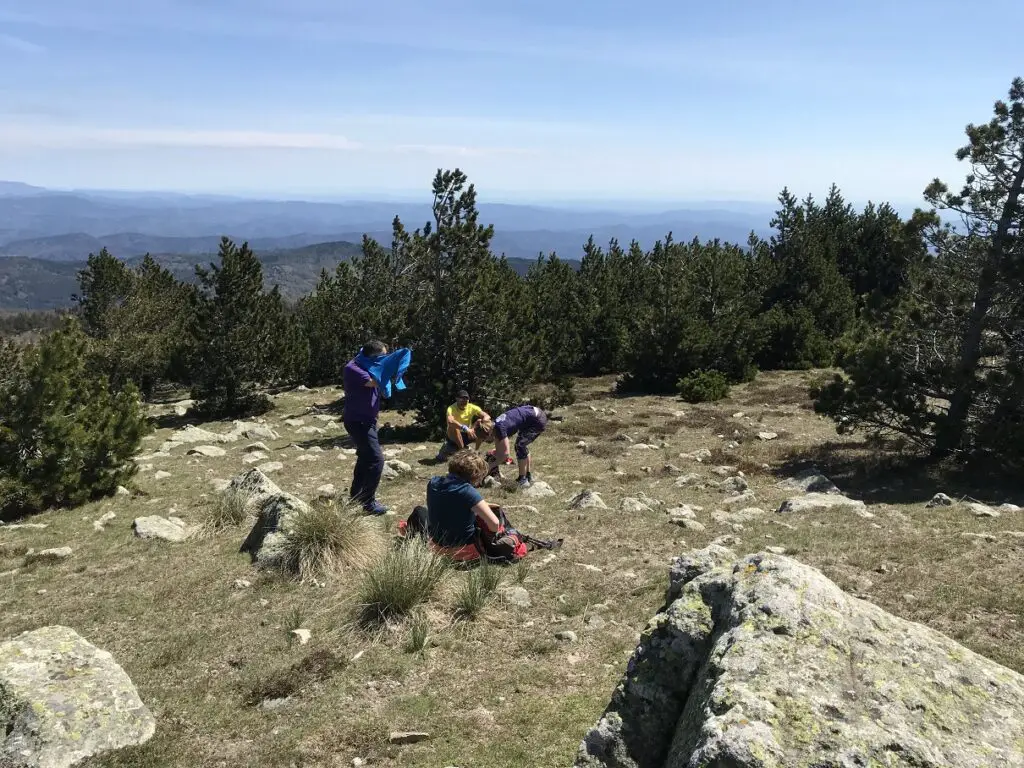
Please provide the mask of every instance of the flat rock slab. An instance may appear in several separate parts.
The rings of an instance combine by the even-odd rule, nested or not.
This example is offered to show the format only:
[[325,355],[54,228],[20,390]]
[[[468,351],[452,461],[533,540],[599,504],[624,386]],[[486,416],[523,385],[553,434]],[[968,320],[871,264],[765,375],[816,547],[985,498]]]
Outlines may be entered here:
[[0,765],[22,768],[68,768],[90,756],[146,742],[155,732],[155,719],[141,700],[131,680],[109,653],[94,646],[70,629],[62,626],[51,626],[24,633],[0,645]]
[[170,519],[154,515],[137,518],[133,521],[133,530],[136,537],[144,539],[158,539],[175,543],[184,542],[188,537],[190,532],[187,526],[177,519]]
[[217,446],[207,445],[198,445],[188,450],[186,455],[196,455],[213,458],[218,457],[222,457],[226,455],[226,449]]
[[873,513],[868,513],[865,502],[851,499],[841,494],[827,493],[818,493],[814,492],[787,500],[782,503],[777,512],[781,514],[815,512],[839,507],[847,509],[863,517],[873,517]]
[[715,545],[675,559],[665,606],[649,624],[604,715],[582,741],[575,766],[615,768],[781,768],[785,766],[930,768],[1022,768],[1024,762],[1024,676],[970,651],[935,630],[893,616],[877,606],[849,596],[817,570],[784,556],[760,552],[740,558],[728,549]]
[[542,498],[556,496],[555,492],[547,482],[543,481],[534,481],[531,485],[522,491],[522,496],[529,498]]

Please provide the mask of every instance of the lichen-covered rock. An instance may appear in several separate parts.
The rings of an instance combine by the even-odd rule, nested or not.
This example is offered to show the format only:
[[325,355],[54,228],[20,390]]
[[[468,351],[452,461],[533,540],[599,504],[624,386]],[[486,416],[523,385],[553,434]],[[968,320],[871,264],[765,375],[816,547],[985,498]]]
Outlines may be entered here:
[[587,489],[580,492],[573,497],[569,502],[569,508],[573,510],[592,509],[608,509],[607,505],[599,494],[591,490]]
[[620,501],[619,510],[622,512],[632,514],[638,514],[651,511],[651,507],[646,503],[638,498],[626,497]]
[[270,427],[265,425],[251,422],[235,421],[232,431],[226,436],[233,440],[243,438],[253,440],[274,440],[279,439],[280,435]]
[[0,765],[16,768],[67,768],[92,755],[146,742],[155,732],[155,720],[140,698],[130,679],[109,653],[94,646],[67,627],[51,626],[24,633],[0,645]]
[[779,514],[814,512],[839,507],[846,508],[863,517],[873,517],[872,513],[867,512],[866,507],[863,501],[851,499],[841,494],[812,492],[802,496],[792,498],[783,502],[778,509]]
[[254,519],[252,527],[240,548],[240,552],[249,554],[258,568],[288,568],[285,551],[286,539],[295,516],[309,511],[308,505],[296,496],[283,491],[258,469],[251,469],[234,479],[224,493],[241,493],[247,497],[246,509]]
[[136,518],[133,522],[133,531],[136,537],[144,539],[158,539],[175,543],[183,542],[188,538],[191,532],[183,522],[176,518],[166,518],[155,515]]
[[226,455],[226,450],[217,446],[207,445],[198,445],[186,451],[187,455],[195,455],[214,458],[218,457],[222,457]]
[[783,768],[787,766],[921,768],[1024,767],[1024,676],[974,653],[933,629],[895,617],[870,603],[849,596],[817,570],[784,556],[761,552],[738,559],[729,549],[712,546],[677,559],[672,566],[666,605],[649,624],[604,715],[582,742],[575,766],[614,768]]
[[778,487],[788,490],[802,491],[806,493],[839,494],[840,490],[833,482],[816,468],[811,467],[797,473],[797,474],[778,483]]

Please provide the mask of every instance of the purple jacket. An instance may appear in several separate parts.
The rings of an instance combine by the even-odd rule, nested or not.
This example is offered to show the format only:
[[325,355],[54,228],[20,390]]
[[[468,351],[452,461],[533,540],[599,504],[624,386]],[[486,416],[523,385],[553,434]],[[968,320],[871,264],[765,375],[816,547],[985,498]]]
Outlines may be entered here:
[[352,360],[346,364],[343,373],[343,386],[345,394],[343,421],[368,424],[376,422],[380,407],[380,396],[377,387],[370,388],[366,386],[366,382],[371,381],[372,377]]

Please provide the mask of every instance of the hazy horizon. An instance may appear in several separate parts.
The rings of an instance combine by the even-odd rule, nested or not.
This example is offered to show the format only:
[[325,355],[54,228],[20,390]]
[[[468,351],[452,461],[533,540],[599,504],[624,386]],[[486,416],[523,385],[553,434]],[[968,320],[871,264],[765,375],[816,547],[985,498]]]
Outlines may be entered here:
[[[0,176],[48,187],[169,190],[254,196],[359,198],[426,194],[435,169],[461,167],[486,199],[525,201],[772,201],[782,187],[820,197],[834,181],[849,200],[919,201],[921,192],[936,175],[958,184],[966,172],[953,158],[967,123],[986,120],[1017,72],[1004,52],[1015,50],[1024,6],[1010,0],[978,0],[971,13],[1000,20],[980,38],[962,34],[962,5],[952,0],[871,0],[851,5],[743,0],[725,5],[694,6],[657,0],[628,4],[599,0],[580,8],[528,0],[488,7],[443,0],[387,0],[355,6],[322,0],[219,0],[216,4],[174,0],[142,5],[126,0],[100,0],[88,6],[69,0],[40,0],[20,8],[0,7]],[[956,51],[956,70],[929,65],[947,58]]]

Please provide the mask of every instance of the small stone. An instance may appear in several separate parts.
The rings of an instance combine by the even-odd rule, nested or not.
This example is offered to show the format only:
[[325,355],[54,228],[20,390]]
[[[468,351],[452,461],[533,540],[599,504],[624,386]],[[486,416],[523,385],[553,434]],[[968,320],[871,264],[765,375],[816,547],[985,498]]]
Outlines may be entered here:
[[737,412],[732,415],[732,418],[736,419],[740,419],[744,418],[746,414],[743,412]]
[[291,630],[291,636],[295,638],[299,643],[301,645],[305,645],[309,643],[312,634],[310,630],[302,628]]
[[591,615],[584,622],[586,627],[591,630],[599,630],[605,627],[605,621],[601,616]]
[[316,490],[317,494],[330,497],[336,495],[336,487],[332,484],[325,484],[320,486]]
[[199,445],[191,448],[187,451],[187,455],[196,455],[213,458],[218,457],[222,457],[226,455],[226,450],[217,446],[207,445]]
[[62,547],[47,549],[37,552],[31,550],[26,555],[27,562],[46,561],[57,561],[69,558],[72,554],[72,549],[66,545]]
[[769,441],[774,440],[778,438],[778,434],[774,432],[766,431],[761,431],[763,432],[758,432],[757,436],[760,440],[765,441]]
[[353,768],[362,768],[365,764],[364,760],[358,757],[354,757],[352,761]]
[[249,588],[253,585],[248,580],[240,579],[235,579],[232,585],[233,589],[240,590]]
[[584,450],[587,448],[587,444],[585,441],[581,440],[577,442],[577,447]]
[[738,471],[738,467],[725,465],[723,466],[718,466],[711,469],[711,472],[717,475],[725,478],[736,475]]
[[397,745],[405,745],[418,743],[429,739],[431,734],[424,732],[391,732],[389,735],[389,743]]
[[284,424],[291,427],[295,427],[295,428],[304,426],[305,422],[304,419],[298,418],[291,418],[283,421]]
[[634,442],[633,438],[632,438],[627,435],[623,434],[619,434],[612,438],[612,442],[621,442],[632,443]]
[[555,638],[561,642],[576,643],[578,640],[576,633],[570,630],[566,630],[555,633]]
[[603,573],[602,569],[596,566],[590,564],[580,563],[576,563],[577,566],[581,567],[586,570],[595,573]]
[[785,555],[786,550],[782,547],[773,546],[766,548],[769,553],[777,555]]
[[260,702],[258,708],[264,711],[274,711],[282,708],[288,705],[291,701],[291,697],[279,698],[265,699]]
[[1011,513],[1020,511],[1021,507],[1015,504],[1011,503],[1005,503],[1000,505],[997,509],[1001,512]]
[[746,480],[738,476],[730,477],[718,484],[718,488],[722,493],[736,494],[740,494],[748,490],[749,486]]
[[626,497],[620,502],[619,511],[629,514],[637,514],[651,511],[650,507],[639,499]]
[[261,442],[255,442],[245,447],[243,451],[247,453],[260,452],[268,452],[269,449],[265,443]]
[[118,485],[116,491],[116,496],[130,496],[131,492],[123,486]]
[[410,474],[412,471],[412,467],[408,463],[395,459],[386,461],[386,465],[399,474]]
[[541,498],[555,496],[555,492],[549,484],[544,481],[533,481],[530,486],[522,491],[522,495],[529,498]]
[[154,515],[145,517],[136,518],[133,522],[133,530],[136,537],[144,539],[159,539],[175,543],[179,543],[188,538],[189,532],[187,528],[180,520],[164,518]]
[[243,462],[247,464],[252,464],[264,461],[268,459],[269,455],[263,452],[257,451],[247,455],[243,458]]
[[161,480],[169,478],[172,476],[168,471],[160,470],[154,473],[154,480]]
[[997,518],[1001,516],[1001,513],[997,510],[985,504],[975,502],[971,502],[966,505],[973,513],[975,517],[988,518]]
[[265,474],[276,472],[282,470],[284,467],[283,463],[277,461],[273,461],[262,464],[257,468]]
[[600,509],[608,509],[607,505],[598,493],[588,489],[577,494],[569,501],[569,509],[576,510],[595,508]]
[[302,462],[314,462],[318,461],[318,457],[314,455],[302,455],[297,458],[297,461]]
[[507,588],[502,591],[502,596],[507,603],[516,607],[525,608],[529,608],[532,603],[529,593],[525,588],[518,586],[513,586]]
[[697,483],[702,479],[701,475],[692,473],[682,475],[676,479],[675,484],[678,487],[683,487]]
[[943,506],[952,506],[954,503],[953,499],[944,493],[936,493],[928,503],[927,502],[926,508],[931,508]]
[[296,432],[300,434],[315,435],[321,435],[325,434],[325,430],[323,428],[311,426],[304,426],[297,429]]

